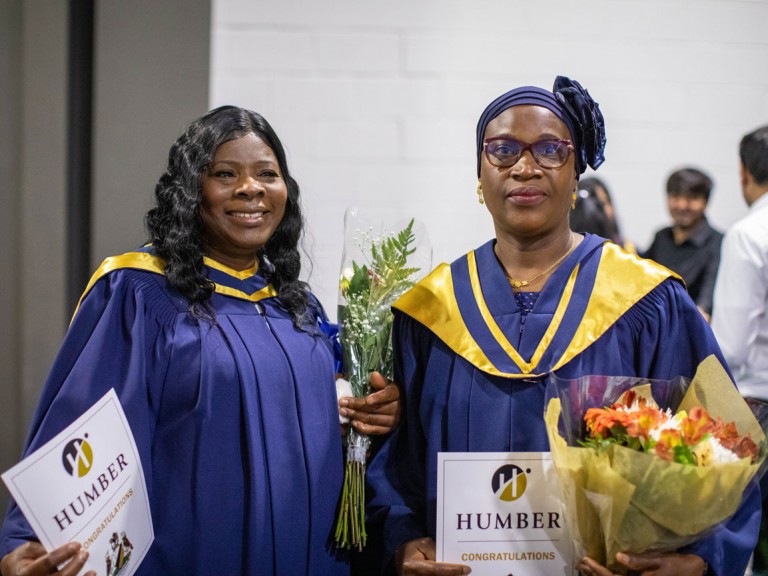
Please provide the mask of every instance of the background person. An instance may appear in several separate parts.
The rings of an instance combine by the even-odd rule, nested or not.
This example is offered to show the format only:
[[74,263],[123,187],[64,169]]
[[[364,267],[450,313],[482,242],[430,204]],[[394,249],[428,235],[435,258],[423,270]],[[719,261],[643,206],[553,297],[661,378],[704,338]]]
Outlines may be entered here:
[[[749,208],[749,213],[727,230],[722,245],[720,264],[714,292],[714,309],[712,327],[743,396],[768,401],[768,125],[746,134],[740,142],[740,179],[743,196]],[[753,570],[755,576],[768,574],[768,507],[763,499],[763,519],[758,546],[755,551]],[[763,481],[763,494],[767,492],[768,483]]]
[[675,171],[668,178],[666,186],[668,211],[673,221],[673,225],[662,229],[656,233],[652,243],[643,256],[652,259],[679,274],[685,282],[689,293],[708,321],[712,312],[714,286],[720,258],[720,246],[724,235],[709,224],[705,214],[713,186],[711,178],[699,169],[687,167]]
[[599,201],[597,197],[591,194],[586,190],[579,187],[576,198],[572,206],[572,211],[570,217],[570,227],[574,232],[594,234],[606,238],[611,238],[614,232],[613,224],[605,209],[604,205]]
[[742,192],[749,209],[749,214],[729,228],[722,243],[721,260],[714,295],[716,310],[712,323],[713,330],[743,395],[768,400],[768,125],[745,135],[740,144],[740,172]]
[[[635,253],[636,249],[633,243],[625,239],[621,231],[615,206],[613,202],[612,196],[605,182],[601,179],[595,176],[579,179],[579,196],[586,195],[597,200],[602,207],[609,223],[609,229],[608,234],[601,234],[588,229],[582,230],[577,230],[573,228],[575,231],[590,232],[603,236],[629,251]],[[574,216],[578,218],[577,213],[579,209],[577,197],[576,207],[571,215],[571,222],[574,223]]]
[[[28,454],[58,433],[111,388],[116,390],[134,434],[146,478],[155,538],[137,574],[349,574],[348,557],[330,544],[342,484],[343,462],[336,391],[334,346],[322,308],[299,276],[302,267],[298,246],[304,228],[299,187],[290,174],[282,144],[266,120],[254,112],[229,106],[215,109],[192,123],[170,149],[167,168],[155,188],[156,204],[145,217],[151,244],[137,251],[107,259],[91,280],[66,336],[42,394],[24,454]],[[62,576],[78,573],[87,555],[74,542],[46,554],[18,508],[13,504],[0,534],[3,576],[46,574],[64,561]],[[355,425],[366,434],[395,423],[397,388],[377,376],[371,380],[382,391],[374,395],[386,408],[357,408],[371,421]]]
[[[630,254],[601,237],[572,233],[568,219],[581,173],[602,163],[605,138],[602,113],[580,84],[558,76],[552,92],[535,87],[521,87],[500,96],[484,109],[477,126],[477,170],[481,193],[494,224],[495,238],[449,265],[443,263],[395,304],[394,336],[396,380],[404,387],[404,418],[369,465],[370,517],[383,525],[386,554],[400,574],[466,574],[467,566],[435,563],[437,452],[476,452],[543,451],[549,450],[543,417],[546,385],[550,374],[567,379],[596,374],[663,379],[693,376],[700,361],[713,353],[724,362],[712,332],[677,277],[666,268]],[[743,574],[756,540],[759,521],[759,493],[751,489],[737,514],[708,537],[676,553],[623,555],[617,560],[642,575],[702,576],[708,563],[716,574]],[[608,576],[611,572],[585,557],[577,567],[585,574]]]

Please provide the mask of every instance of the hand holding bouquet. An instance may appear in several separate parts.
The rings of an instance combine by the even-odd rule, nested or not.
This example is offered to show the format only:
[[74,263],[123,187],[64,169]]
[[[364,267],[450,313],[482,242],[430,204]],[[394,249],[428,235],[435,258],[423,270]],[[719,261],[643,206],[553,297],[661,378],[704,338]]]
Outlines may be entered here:
[[642,381],[638,379],[610,379],[594,376],[557,384],[557,396],[548,403],[545,418],[553,459],[562,491],[565,513],[579,554],[593,558],[617,573],[624,568],[612,562],[618,551],[673,550],[706,536],[715,526],[735,513],[750,482],[759,472],[766,455],[764,434],[761,426],[717,359],[712,355],[702,363],[688,387],[684,381]]
[[[369,384],[371,373],[377,371],[387,378],[392,378],[392,357],[391,334],[393,318],[390,308],[394,301],[414,284],[419,272],[429,272],[431,252],[426,241],[426,235],[412,218],[399,232],[394,233],[381,229],[376,233],[373,227],[365,225],[355,209],[348,211],[345,219],[347,240],[343,259],[340,286],[339,322],[344,370],[353,396],[360,398],[367,396],[371,391]],[[364,510],[365,504],[364,481],[366,455],[371,443],[368,437],[351,428],[347,433],[347,457],[343,490],[335,533],[336,544],[341,547],[362,549],[366,542]]]

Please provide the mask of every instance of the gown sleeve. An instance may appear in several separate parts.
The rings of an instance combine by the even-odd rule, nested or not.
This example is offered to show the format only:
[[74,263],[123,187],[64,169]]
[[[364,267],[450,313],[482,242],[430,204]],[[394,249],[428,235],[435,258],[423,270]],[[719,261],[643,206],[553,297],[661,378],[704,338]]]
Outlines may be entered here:
[[[710,327],[678,282],[668,282],[659,287],[658,294],[651,294],[669,302],[659,316],[657,356],[654,360],[656,377],[671,378],[678,375],[692,377],[699,363],[713,353],[732,377],[731,373]],[[681,552],[695,553],[705,559],[709,566],[709,574],[724,576],[728,574],[744,574],[757,541],[761,516],[761,495],[757,480],[753,480],[745,492],[741,505],[735,514],[716,528],[712,534],[682,549]],[[648,333],[642,349],[650,349],[652,334]]]
[[394,376],[404,390],[401,422],[384,442],[381,448],[368,466],[367,474],[370,496],[368,503],[369,522],[383,531],[383,559],[391,559],[398,548],[407,541],[427,536],[425,501],[426,485],[424,466],[426,451],[426,435],[421,425],[420,402],[426,359],[430,351],[432,335],[418,323],[409,317],[395,310],[393,328]]
[[309,293],[309,307],[318,329],[330,347],[334,358],[334,369],[336,374],[344,373],[343,358],[339,332],[339,324],[331,322],[323,306],[314,294]]
[[680,282],[670,279],[665,281],[643,298],[619,320],[615,329],[605,334],[610,337],[615,334],[625,346],[630,342],[633,349],[634,364],[631,368],[636,376],[661,379],[669,379],[679,376],[692,378],[701,361],[713,353],[727,371],[728,367],[710,327]]
[[[175,308],[165,292],[158,289],[158,276],[130,270],[119,270],[99,279],[83,300],[67,332],[45,384],[31,424],[23,455],[28,455],[64,429],[113,387],[116,391],[131,427],[146,475],[148,492],[152,493],[150,448],[154,419],[154,410],[161,390],[149,390],[150,373],[162,373],[167,357],[156,344],[162,333],[163,315],[150,313],[149,309],[156,308],[149,300],[156,299],[166,308],[166,320],[175,317]],[[0,558],[27,541],[38,540],[15,502],[11,500],[0,536]]]

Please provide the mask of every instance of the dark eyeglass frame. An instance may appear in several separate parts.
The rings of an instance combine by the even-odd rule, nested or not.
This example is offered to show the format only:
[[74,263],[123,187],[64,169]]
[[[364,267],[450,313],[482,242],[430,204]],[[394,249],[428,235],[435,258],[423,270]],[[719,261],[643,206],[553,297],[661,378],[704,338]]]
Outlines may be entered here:
[[[535,142],[529,143],[513,138],[505,136],[500,136],[483,140],[483,149],[488,160],[493,166],[504,168],[510,168],[519,162],[526,151],[530,151],[533,158],[540,167],[548,169],[560,168],[566,164],[570,156],[574,150],[574,146],[571,140],[563,139],[555,139],[551,138],[539,140]],[[488,144],[501,140],[514,142],[522,146],[521,150],[512,163],[500,163],[497,157],[490,153],[488,149]],[[553,164],[550,162],[541,163],[540,154],[533,148],[540,144],[548,144],[555,143],[566,145],[568,152],[561,164]]]

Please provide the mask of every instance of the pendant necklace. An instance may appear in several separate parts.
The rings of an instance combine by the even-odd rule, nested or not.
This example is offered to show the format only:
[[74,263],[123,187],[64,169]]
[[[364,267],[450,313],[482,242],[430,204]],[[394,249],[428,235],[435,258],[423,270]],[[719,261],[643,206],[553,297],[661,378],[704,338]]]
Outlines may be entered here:
[[508,276],[507,277],[508,282],[513,288],[517,289],[525,287],[529,285],[551,271],[563,261],[571,252],[573,248],[573,236],[571,235],[568,247],[565,253],[561,256],[552,264],[547,268],[535,276],[527,280],[516,280]]

